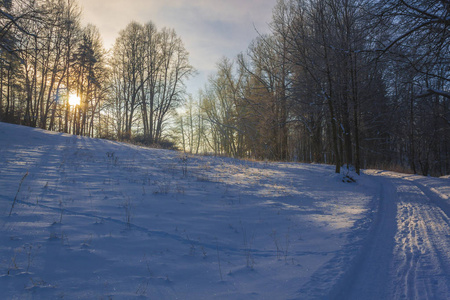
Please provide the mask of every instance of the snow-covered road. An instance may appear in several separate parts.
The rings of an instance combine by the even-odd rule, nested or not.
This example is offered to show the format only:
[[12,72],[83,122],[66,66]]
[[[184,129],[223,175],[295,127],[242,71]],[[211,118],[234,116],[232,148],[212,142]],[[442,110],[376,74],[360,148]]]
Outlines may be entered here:
[[400,174],[392,172],[369,170],[365,173],[371,176],[380,184],[380,198],[378,211],[373,226],[366,243],[355,262],[355,266],[349,270],[341,284],[336,286],[334,298],[339,299],[447,299],[450,295],[450,237],[449,214],[449,179],[439,178],[429,178],[420,176]]

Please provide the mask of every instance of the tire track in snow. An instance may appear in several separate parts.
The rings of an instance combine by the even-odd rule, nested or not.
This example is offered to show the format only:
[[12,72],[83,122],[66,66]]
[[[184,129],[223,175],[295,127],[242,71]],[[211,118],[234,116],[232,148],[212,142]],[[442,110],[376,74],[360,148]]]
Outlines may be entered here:
[[424,193],[425,187],[420,188],[410,180],[402,180],[402,185],[396,186],[399,197],[398,209],[399,213],[397,217],[399,231],[396,237],[397,244],[394,252],[393,273],[393,299],[447,299],[450,295],[450,285],[448,273],[450,269],[448,250],[450,246],[449,234],[450,230],[448,217],[443,210],[439,208],[429,196],[431,191]]
[[414,183],[431,201],[439,207],[446,216],[445,219],[446,219],[448,224],[449,224],[450,209],[450,205],[447,201],[448,197],[447,195],[441,193],[434,188],[429,188],[425,185],[416,181],[414,181]]
[[[336,285],[335,290],[340,291],[329,298],[342,299],[450,299],[450,230],[448,214],[445,210],[444,199],[424,185],[416,182],[409,177],[390,172],[366,171],[370,175],[383,177],[373,177],[384,185],[381,195],[378,216],[373,225],[373,234],[369,234],[367,245],[362,247],[361,252],[355,259],[354,268],[350,268],[344,277],[348,279],[342,281]],[[393,248],[389,240],[393,238]]]
[[[379,195],[375,195],[371,201],[365,216],[355,222],[347,237],[348,243],[338,250],[333,257],[313,274],[308,282],[301,286],[297,293],[291,299],[349,299],[351,293],[354,287],[354,282],[359,278],[359,274],[358,270],[361,269],[361,265],[366,263],[366,255],[363,254],[373,250],[376,245],[372,242],[375,240],[374,236],[378,235],[377,231],[386,226],[390,228],[390,223],[395,222],[395,205],[393,210],[388,199],[384,196],[383,185],[380,183],[380,191]],[[390,235],[379,235],[389,240],[393,240],[394,232]],[[393,212],[391,220],[387,220],[385,211]],[[383,268],[387,271],[388,266],[377,264],[376,269]],[[383,299],[378,292],[373,299]],[[365,299],[371,299],[370,297],[359,297],[358,300]],[[373,274],[369,276],[372,281]],[[379,275],[382,279],[387,277]],[[385,234],[385,229],[380,231]],[[378,254],[383,251],[377,251]],[[384,272],[378,272],[380,275]]]
[[378,177],[374,177],[380,186],[379,197],[373,222],[365,241],[362,246],[359,253],[354,259],[351,266],[332,290],[329,298],[334,299],[363,299],[368,300],[389,299],[389,270],[394,244],[394,237],[396,233],[396,215],[397,209],[396,204],[397,200],[394,187],[386,179]]

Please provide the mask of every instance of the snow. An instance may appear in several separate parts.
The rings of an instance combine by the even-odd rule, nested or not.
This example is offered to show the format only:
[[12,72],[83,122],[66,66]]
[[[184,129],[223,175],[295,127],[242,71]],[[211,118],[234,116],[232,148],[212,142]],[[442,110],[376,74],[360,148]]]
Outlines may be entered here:
[[380,299],[450,299],[450,233],[449,229],[450,183],[449,178],[433,178],[367,169],[354,183],[344,183],[341,175],[335,174],[332,166],[308,164],[259,162],[203,156],[192,156],[169,150],[151,149],[115,142],[69,135],[0,123],[0,294],[2,299],[103,299]]

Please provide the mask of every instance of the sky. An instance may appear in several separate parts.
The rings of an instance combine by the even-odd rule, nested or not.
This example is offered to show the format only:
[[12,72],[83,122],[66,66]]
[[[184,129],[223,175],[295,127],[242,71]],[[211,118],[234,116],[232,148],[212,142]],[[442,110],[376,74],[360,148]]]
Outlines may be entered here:
[[208,75],[213,73],[217,62],[224,56],[233,58],[239,53],[245,51],[252,40],[262,33],[267,33],[269,29],[268,25],[271,20],[272,10],[278,0],[169,0],[165,1],[157,0],[77,0],[83,10],[82,19],[83,25],[90,23],[98,27],[103,38],[105,48],[111,48],[120,31],[132,21],[143,23],[151,21],[159,28],[166,27],[174,29],[183,41],[187,50],[190,54],[190,61],[197,71],[197,75],[187,83],[187,92],[195,95],[207,82]]

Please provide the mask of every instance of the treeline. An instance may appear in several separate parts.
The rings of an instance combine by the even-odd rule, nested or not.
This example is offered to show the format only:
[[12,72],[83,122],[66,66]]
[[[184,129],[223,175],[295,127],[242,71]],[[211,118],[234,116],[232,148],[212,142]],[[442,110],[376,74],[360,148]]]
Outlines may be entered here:
[[[140,142],[148,144],[161,144],[166,137],[164,131],[170,115],[181,105],[185,90],[184,81],[195,72],[188,60],[188,54],[174,30],[165,28],[158,30],[153,23],[143,25],[132,21],[120,34],[111,51],[105,51],[98,29],[94,25],[80,26],[81,11],[76,0],[17,0],[0,2],[0,121],[9,122],[74,134],[125,140],[129,140],[138,137]],[[70,98],[79,99],[79,103],[71,103]]]
[[389,0],[368,1],[364,0],[279,0],[273,11],[270,34],[260,36],[250,44],[247,50],[232,60],[225,58],[217,64],[217,71],[197,98],[190,101],[185,114],[178,117],[178,126],[184,150],[194,152],[212,152],[216,154],[261,159],[298,161],[335,164],[337,173],[342,166],[354,167],[358,173],[361,168],[386,168],[423,174],[442,175],[450,173],[450,67],[450,2],[442,0],[413,0],[409,1]]
[[[185,102],[185,82],[195,72],[181,40],[172,29],[158,29],[153,23],[141,24],[133,22],[120,32],[112,50],[105,51],[98,29],[93,25],[80,26],[81,11],[75,0],[5,0],[0,2],[0,120],[57,131],[103,138],[138,141],[145,144],[176,144],[185,151],[246,158],[335,164],[337,173],[341,167],[392,169],[430,175],[450,174],[450,3],[445,0],[279,0],[274,8],[270,34],[260,35],[240,54],[233,59],[222,59],[203,90]],[[73,96],[80,99],[78,103],[68,101]],[[176,109],[183,106],[185,112]]]

